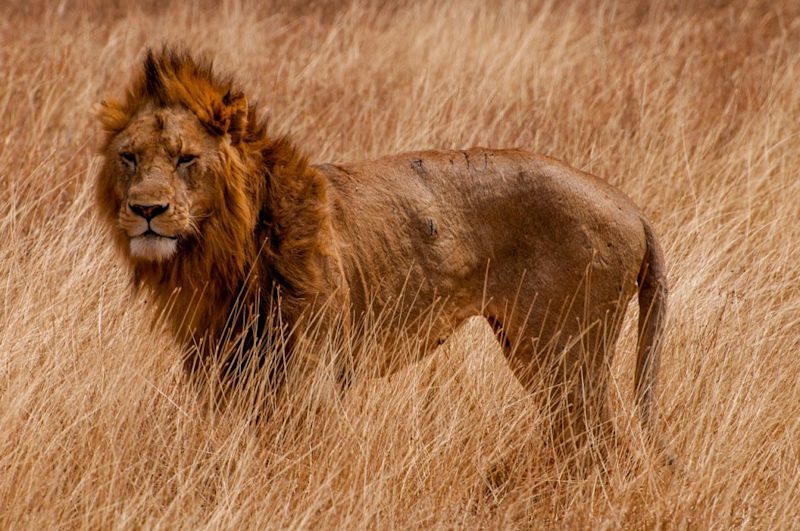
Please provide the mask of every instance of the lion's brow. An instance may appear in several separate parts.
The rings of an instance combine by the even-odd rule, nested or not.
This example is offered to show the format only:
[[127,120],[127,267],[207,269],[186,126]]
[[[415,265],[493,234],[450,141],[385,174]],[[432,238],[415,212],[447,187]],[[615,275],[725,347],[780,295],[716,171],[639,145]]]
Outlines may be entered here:
[[175,157],[183,153],[183,142],[180,136],[172,135],[162,134],[160,138],[161,139],[159,143],[164,152],[170,157]]
[[160,134],[161,144],[171,156],[176,156],[183,152],[184,145],[183,136],[177,131],[165,124],[165,128]]

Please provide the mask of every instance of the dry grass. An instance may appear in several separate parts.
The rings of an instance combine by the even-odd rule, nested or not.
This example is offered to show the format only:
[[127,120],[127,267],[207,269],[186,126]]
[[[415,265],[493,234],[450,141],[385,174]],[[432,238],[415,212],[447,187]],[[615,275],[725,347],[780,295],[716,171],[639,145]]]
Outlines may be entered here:
[[[800,178],[800,13],[795,2],[662,2],[648,10],[644,2],[491,2],[409,2],[401,6],[280,3],[253,8],[234,0],[215,6],[128,7],[95,1],[48,3],[6,1],[0,24],[0,527],[431,527],[557,526],[795,527],[800,525],[800,322]],[[335,413],[322,418],[291,414],[308,402],[305,388],[270,421],[253,426],[246,411],[207,413],[180,373],[179,349],[165,333],[150,328],[148,301],[131,297],[124,271],[95,220],[92,191],[97,130],[90,108],[106,94],[121,88],[144,47],[167,39],[215,53],[219,67],[236,73],[271,111],[277,128],[290,130],[315,161],[341,161],[419,147],[526,146],[603,176],[626,191],[656,223],[667,253],[672,290],[660,396],[666,435],[679,458],[677,470],[665,470],[629,430],[634,338],[630,314],[614,368],[618,390],[612,398],[625,447],[576,477],[567,474],[541,447],[542,420],[514,383],[485,328],[474,322],[431,358],[391,379],[362,382]],[[505,455],[506,480],[490,482],[492,466]]]

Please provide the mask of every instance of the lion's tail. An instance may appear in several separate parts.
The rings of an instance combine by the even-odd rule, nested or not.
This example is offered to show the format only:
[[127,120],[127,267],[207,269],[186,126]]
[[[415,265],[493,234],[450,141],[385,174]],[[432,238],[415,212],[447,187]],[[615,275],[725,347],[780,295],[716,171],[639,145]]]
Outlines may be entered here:
[[638,278],[639,321],[638,332],[639,337],[635,377],[635,396],[643,424],[647,426],[654,424],[654,396],[660,362],[660,343],[666,317],[668,290],[666,280],[665,262],[663,252],[655,237],[651,225],[643,219],[646,247]]

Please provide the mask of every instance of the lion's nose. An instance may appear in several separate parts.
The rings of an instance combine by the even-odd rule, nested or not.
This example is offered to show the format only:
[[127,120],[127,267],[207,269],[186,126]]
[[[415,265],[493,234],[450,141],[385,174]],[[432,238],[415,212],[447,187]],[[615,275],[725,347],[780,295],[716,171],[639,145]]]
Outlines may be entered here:
[[169,208],[169,204],[163,205],[158,204],[156,205],[130,204],[129,202],[129,207],[131,211],[149,221],[153,218],[165,212]]

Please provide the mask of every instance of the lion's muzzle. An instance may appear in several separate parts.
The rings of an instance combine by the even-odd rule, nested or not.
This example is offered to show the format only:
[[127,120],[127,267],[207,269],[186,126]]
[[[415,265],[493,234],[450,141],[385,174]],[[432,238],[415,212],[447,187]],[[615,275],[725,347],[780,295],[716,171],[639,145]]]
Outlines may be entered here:
[[177,236],[173,235],[162,226],[170,207],[169,203],[160,203],[150,204],[129,202],[122,216],[125,220],[126,229],[130,238],[130,251],[132,256],[139,259],[149,261],[165,261],[172,257],[177,250]]

